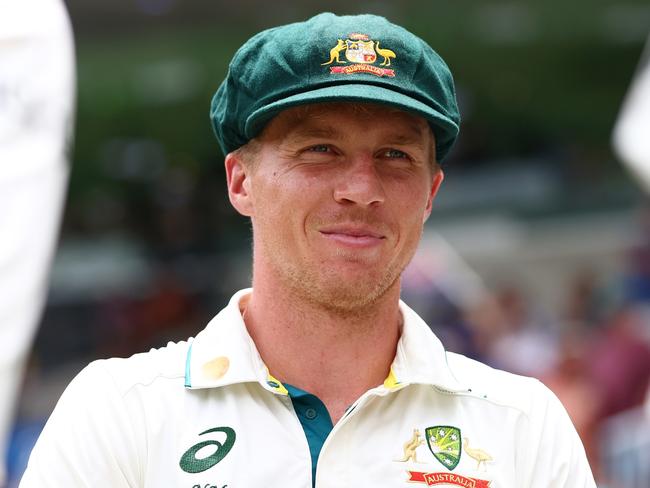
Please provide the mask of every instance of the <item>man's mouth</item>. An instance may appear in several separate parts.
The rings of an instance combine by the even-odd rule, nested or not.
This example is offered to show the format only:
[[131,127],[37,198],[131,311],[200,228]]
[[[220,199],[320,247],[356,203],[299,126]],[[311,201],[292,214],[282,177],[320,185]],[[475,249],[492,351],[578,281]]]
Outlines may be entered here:
[[377,230],[368,226],[360,225],[336,225],[332,226],[325,226],[318,231],[326,238],[340,244],[355,247],[371,247],[379,244],[387,237]]

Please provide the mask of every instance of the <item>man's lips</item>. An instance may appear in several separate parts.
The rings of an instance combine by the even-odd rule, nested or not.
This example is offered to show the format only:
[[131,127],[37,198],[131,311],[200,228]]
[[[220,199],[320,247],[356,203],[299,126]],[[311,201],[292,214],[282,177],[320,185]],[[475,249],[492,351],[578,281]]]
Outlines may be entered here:
[[361,226],[330,226],[319,229],[319,231],[324,237],[340,244],[357,247],[369,247],[380,244],[386,237],[382,233],[372,228]]

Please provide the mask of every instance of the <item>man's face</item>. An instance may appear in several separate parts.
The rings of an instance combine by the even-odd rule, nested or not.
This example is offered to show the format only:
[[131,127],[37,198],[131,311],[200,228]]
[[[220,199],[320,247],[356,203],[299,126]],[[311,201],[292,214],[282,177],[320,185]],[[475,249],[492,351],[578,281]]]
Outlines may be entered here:
[[238,210],[252,219],[254,242],[254,278],[271,273],[298,295],[331,310],[344,312],[362,309],[376,301],[393,287],[399,287],[399,276],[414,254],[421,235],[423,224],[430,212],[433,198],[442,179],[442,171],[432,168],[434,149],[433,134],[423,118],[376,105],[317,104],[285,111],[271,121],[260,138],[254,162],[243,163],[230,155],[226,161],[231,201]]

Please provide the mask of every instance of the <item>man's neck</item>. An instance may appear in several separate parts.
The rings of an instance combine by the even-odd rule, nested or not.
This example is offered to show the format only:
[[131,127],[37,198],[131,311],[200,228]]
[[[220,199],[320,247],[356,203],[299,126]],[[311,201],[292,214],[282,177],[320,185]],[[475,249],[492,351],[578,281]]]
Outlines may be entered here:
[[352,311],[348,314],[332,312],[308,300],[302,299],[295,293],[272,280],[253,280],[253,292],[248,301],[242,304],[242,310],[247,328],[271,374],[280,380],[307,391],[319,397],[326,405],[334,422],[338,421],[348,407],[367,390],[382,383],[387,376],[394,357],[400,333],[399,282],[395,283],[379,300],[362,310]]

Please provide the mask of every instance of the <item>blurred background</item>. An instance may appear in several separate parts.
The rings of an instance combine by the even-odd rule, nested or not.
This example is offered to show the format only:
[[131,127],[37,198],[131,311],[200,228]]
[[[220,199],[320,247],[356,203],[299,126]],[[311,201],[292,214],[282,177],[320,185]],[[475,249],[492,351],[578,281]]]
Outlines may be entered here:
[[13,487],[23,470],[34,441],[66,384],[91,359],[124,356],[195,335],[238,288],[247,286],[250,278],[250,231],[248,223],[231,208],[226,195],[223,159],[207,119],[211,97],[225,74],[229,60],[243,42],[261,29],[303,19],[321,11],[382,14],[426,39],[449,64],[456,79],[463,120],[460,139],[444,166],[446,176],[419,252],[405,275],[403,298],[429,321],[448,348],[504,369],[538,377],[556,392],[568,409],[584,441],[600,487],[647,488],[650,484],[650,421],[645,402],[650,374],[650,207],[640,184],[630,175],[612,149],[612,131],[650,30],[650,5],[647,0],[501,1],[289,1],[67,0],[76,40],[78,79],[77,120],[68,199],[46,307],[25,378],[8,460]]

